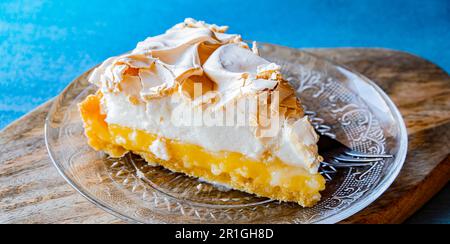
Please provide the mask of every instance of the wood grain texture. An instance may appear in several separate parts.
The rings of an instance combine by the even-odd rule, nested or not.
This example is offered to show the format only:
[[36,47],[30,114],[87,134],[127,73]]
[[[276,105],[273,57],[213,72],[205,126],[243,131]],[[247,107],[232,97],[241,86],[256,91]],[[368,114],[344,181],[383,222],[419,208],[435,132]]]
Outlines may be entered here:
[[[395,183],[374,203],[361,212],[342,222],[345,223],[401,223],[418,209],[446,184],[450,177],[450,86],[450,77],[437,66],[418,57],[406,53],[382,49],[307,49],[310,53],[332,60],[360,72],[376,82],[381,88],[387,92],[399,108],[405,120],[410,140],[408,154],[404,167]],[[43,132],[44,120],[51,103],[47,103],[13,123],[0,133],[0,223],[123,223],[122,221],[91,204],[68,185],[54,168],[46,151]]]

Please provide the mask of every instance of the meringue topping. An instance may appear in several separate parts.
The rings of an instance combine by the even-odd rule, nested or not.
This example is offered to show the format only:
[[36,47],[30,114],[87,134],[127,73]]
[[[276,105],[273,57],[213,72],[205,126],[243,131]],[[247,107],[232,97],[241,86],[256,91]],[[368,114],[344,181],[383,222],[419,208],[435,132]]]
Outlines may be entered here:
[[[254,158],[262,157],[267,151],[290,164],[301,165],[313,173],[317,172],[319,158],[315,144],[318,139],[312,127],[304,116],[301,105],[292,88],[282,77],[280,66],[270,62],[259,56],[259,52],[255,43],[252,48],[243,42],[240,35],[226,34],[228,27],[213,25],[187,18],[183,23],[176,25],[161,35],[148,38],[142,42],[130,53],[109,59],[92,72],[89,81],[99,87],[104,95],[103,104],[107,122],[145,130],[172,139],[185,140],[199,145],[213,151],[235,151]],[[257,98],[258,102],[263,102],[265,106],[259,105],[249,116],[254,123],[247,125],[228,128],[195,128],[191,126],[183,127],[176,126],[171,119],[176,109],[188,110],[200,106],[205,114],[226,110],[226,106],[243,101],[250,97]],[[280,128],[274,133],[264,133],[263,127],[272,125],[278,123]],[[278,120],[262,125],[261,117],[269,117],[275,114],[279,116]],[[196,92],[195,87],[201,84],[201,93]],[[236,143],[246,139],[246,146]],[[126,101],[135,107],[130,109]],[[273,98],[274,93],[279,97]]]

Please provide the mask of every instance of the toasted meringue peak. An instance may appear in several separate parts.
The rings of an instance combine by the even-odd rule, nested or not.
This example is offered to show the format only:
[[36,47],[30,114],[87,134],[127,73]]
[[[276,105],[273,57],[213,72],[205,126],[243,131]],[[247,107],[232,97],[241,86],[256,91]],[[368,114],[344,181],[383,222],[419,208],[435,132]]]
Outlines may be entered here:
[[208,24],[203,21],[198,21],[192,18],[186,18],[184,22],[176,25],[170,29],[169,28],[169,32],[175,30],[177,30],[187,28],[207,28],[214,32],[223,33],[224,33],[230,28],[227,26],[220,26],[213,24]]
[[270,63],[270,64],[259,65],[257,68],[257,77],[261,79],[272,80],[282,80],[281,70],[281,66],[278,65],[274,63]]
[[176,88],[176,83],[172,74],[168,68],[156,62],[150,69],[139,69],[139,78],[141,82],[142,88],[140,93],[141,97],[145,100],[149,100],[155,98],[167,95],[168,93]]

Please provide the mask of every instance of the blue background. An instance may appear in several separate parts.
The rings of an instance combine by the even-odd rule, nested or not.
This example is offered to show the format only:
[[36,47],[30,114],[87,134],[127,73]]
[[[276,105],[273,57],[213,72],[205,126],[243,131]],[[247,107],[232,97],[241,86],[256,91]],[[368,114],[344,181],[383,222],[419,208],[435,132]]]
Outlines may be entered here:
[[[79,74],[110,56],[120,54],[133,48],[137,42],[148,36],[159,34],[176,23],[183,21],[185,17],[192,17],[214,23],[230,25],[230,32],[245,34],[243,38],[295,47],[384,47],[407,51],[428,59],[443,67],[446,71],[450,71],[450,0],[386,0],[358,1],[338,0],[269,1],[207,0],[195,1],[167,0],[163,1],[127,0],[118,1],[114,0],[0,0],[0,129],[27,112],[56,95],[73,79]],[[450,222],[450,210],[439,219]],[[449,204],[448,189],[443,202]]]

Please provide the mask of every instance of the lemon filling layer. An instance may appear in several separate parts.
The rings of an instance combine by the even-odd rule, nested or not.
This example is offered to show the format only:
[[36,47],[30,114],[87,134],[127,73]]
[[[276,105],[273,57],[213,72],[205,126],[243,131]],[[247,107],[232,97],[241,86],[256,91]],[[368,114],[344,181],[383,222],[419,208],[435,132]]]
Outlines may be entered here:
[[320,191],[325,190],[325,179],[319,174],[312,174],[302,168],[283,163],[279,158],[268,155],[260,160],[251,159],[240,153],[223,151],[219,152],[210,152],[200,146],[160,137],[142,130],[138,130],[115,124],[109,124],[105,123],[106,116],[101,113],[100,102],[102,94],[88,96],[80,105],[80,109],[89,145],[96,150],[104,151],[113,157],[120,157],[129,152],[141,155],[148,163],[160,165],[173,171],[204,179],[211,182],[226,185],[232,188],[261,196],[283,201],[296,202],[305,207],[311,206],[320,200]]

